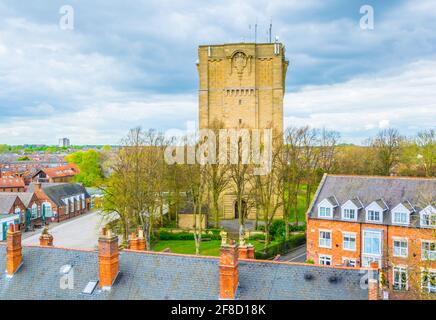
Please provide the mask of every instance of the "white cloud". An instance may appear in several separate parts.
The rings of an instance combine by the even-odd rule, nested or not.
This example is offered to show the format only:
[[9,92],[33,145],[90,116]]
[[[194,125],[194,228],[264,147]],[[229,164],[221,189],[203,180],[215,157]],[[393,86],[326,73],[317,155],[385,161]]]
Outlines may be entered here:
[[389,128],[390,124],[390,121],[385,119],[380,121],[379,122],[378,127],[381,129]]
[[285,97],[285,124],[297,126],[302,125],[309,125],[320,128],[325,127],[332,130],[340,131],[345,139],[360,143],[365,135],[371,134],[370,130],[395,126],[409,135],[420,129],[436,127],[436,60],[426,60],[403,66],[401,70],[387,72],[359,77],[349,81],[332,85],[310,86],[303,88],[300,92],[287,93]]

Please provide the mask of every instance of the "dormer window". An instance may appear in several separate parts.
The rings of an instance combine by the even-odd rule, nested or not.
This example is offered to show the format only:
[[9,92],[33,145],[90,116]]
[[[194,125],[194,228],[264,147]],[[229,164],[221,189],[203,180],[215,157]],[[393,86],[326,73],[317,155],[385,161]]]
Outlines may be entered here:
[[325,218],[332,218],[333,216],[333,211],[336,206],[337,206],[337,202],[335,198],[334,197],[330,197],[321,201],[318,205],[318,217]]
[[349,200],[343,204],[341,208],[342,212],[342,219],[345,220],[351,220],[356,221],[357,219],[358,210],[362,208],[363,206],[359,199],[358,198],[354,198],[354,199]]
[[399,204],[391,210],[392,214],[392,222],[393,224],[404,225],[409,225],[410,221],[410,214],[415,211],[415,210],[410,203],[410,202],[407,201]]
[[388,208],[386,204],[383,200],[379,199],[380,200],[373,201],[366,209],[366,222],[382,223],[383,221],[383,212],[387,210]]
[[421,227],[428,227],[432,228],[436,227],[436,209],[431,205],[429,205],[420,212],[420,223]]

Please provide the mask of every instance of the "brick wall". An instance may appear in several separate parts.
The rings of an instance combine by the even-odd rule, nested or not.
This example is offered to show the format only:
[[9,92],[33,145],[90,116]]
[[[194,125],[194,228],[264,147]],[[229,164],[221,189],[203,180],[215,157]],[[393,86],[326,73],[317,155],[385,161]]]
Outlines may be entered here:
[[[328,255],[332,257],[332,266],[342,264],[344,257],[356,259],[359,267],[361,264],[362,240],[363,234],[362,230],[367,229],[376,229],[383,230],[383,243],[382,248],[383,256],[382,260],[383,270],[388,282],[388,290],[391,298],[395,299],[410,298],[419,291],[421,268],[436,269],[436,261],[421,261],[421,246],[422,240],[436,240],[435,235],[435,230],[429,229],[359,223],[316,219],[308,219],[307,230],[307,259],[312,259],[317,265],[319,262],[319,256],[323,254]],[[393,291],[393,274],[392,267],[396,265],[407,266],[409,277],[409,290],[405,292]],[[393,252],[393,241],[397,238],[403,238],[408,240],[408,253],[407,257],[394,257]],[[343,249],[343,232],[356,233],[356,251],[351,251]],[[331,248],[323,248],[319,247],[319,230],[327,230],[332,232],[332,240]]]

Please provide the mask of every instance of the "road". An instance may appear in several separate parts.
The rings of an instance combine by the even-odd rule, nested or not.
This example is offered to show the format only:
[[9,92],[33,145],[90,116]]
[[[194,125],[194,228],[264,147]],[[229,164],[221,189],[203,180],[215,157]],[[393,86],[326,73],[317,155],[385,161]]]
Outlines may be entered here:
[[[61,223],[49,228],[49,232],[53,235],[54,241],[54,246],[82,249],[97,249],[99,231],[103,226],[101,221],[100,212],[96,211],[76,218],[72,220]],[[39,245],[39,240],[40,232],[22,240],[23,245],[30,244]]]
[[298,262],[305,262],[306,260],[306,246],[305,244],[296,248],[292,251],[288,253],[281,256],[279,260],[279,261]]

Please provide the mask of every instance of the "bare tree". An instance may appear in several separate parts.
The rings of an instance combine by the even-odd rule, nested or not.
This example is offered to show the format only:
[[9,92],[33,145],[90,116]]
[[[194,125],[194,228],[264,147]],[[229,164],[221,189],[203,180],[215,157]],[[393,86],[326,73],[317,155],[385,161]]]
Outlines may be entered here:
[[130,130],[127,136],[122,142],[122,146],[119,151],[113,164],[113,174],[109,179],[108,186],[105,190],[105,211],[107,215],[117,211],[123,229],[124,241],[126,241],[129,233],[129,228],[136,228],[140,225],[146,232],[146,244],[148,251],[150,248],[150,240],[157,208],[159,204],[159,199],[158,195],[159,187],[159,181],[162,177],[160,171],[163,159],[163,154],[160,147],[162,143],[163,136],[153,130],[145,132],[140,127]]
[[203,227],[204,220],[206,215],[205,208],[204,204],[207,193],[207,185],[205,180],[205,176],[206,166],[197,162],[185,165],[184,167],[186,178],[186,185],[188,192],[188,202],[192,202],[193,224],[193,230],[195,243],[196,253],[198,256],[200,253],[200,247],[202,239]]
[[434,129],[430,129],[425,131],[419,132],[416,139],[416,143],[419,148],[420,154],[417,156],[421,158],[423,163],[426,176],[435,176],[434,168],[436,161],[436,133]]
[[371,146],[375,149],[376,155],[376,169],[379,174],[387,176],[391,174],[394,167],[399,161],[401,141],[404,139],[400,135],[397,129],[389,128],[380,131],[376,137],[371,141]]
[[[230,165],[226,163],[220,163],[220,161],[209,161],[205,164],[204,177],[208,188],[208,192],[211,199],[210,205],[211,203],[212,215],[214,220],[214,224],[215,228],[219,228],[219,200],[223,192],[228,188],[230,181]],[[219,135],[219,130],[224,126],[222,122],[214,121],[209,128],[213,133],[215,137],[215,142]],[[215,150],[209,150],[215,152],[215,156],[219,154],[219,143],[211,144],[211,146],[215,146]]]
[[247,188],[248,184],[252,171],[252,167],[250,166],[249,159],[245,153],[248,150],[244,150],[244,145],[246,145],[240,136],[237,141],[237,149],[234,155],[235,159],[231,162],[229,171],[232,185],[236,196],[236,204],[239,224],[242,229],[245,227],[245,221],[248,214],[247,197],[248,192]]
[[[282,150],[282,141],[280,136],[275,141],[272,151],[270,170],[268,173],[264,174],[252,175],[250,179],[250,197],[253,198],[260,216],[263,221],[265,228],[265,248],[270,244],[270,236],[269,232],[271,224],[279,209],[283,206],[282,196],[283,191]],[[259,165],[255,165],[255,167],[263,166],[263,164]]]

